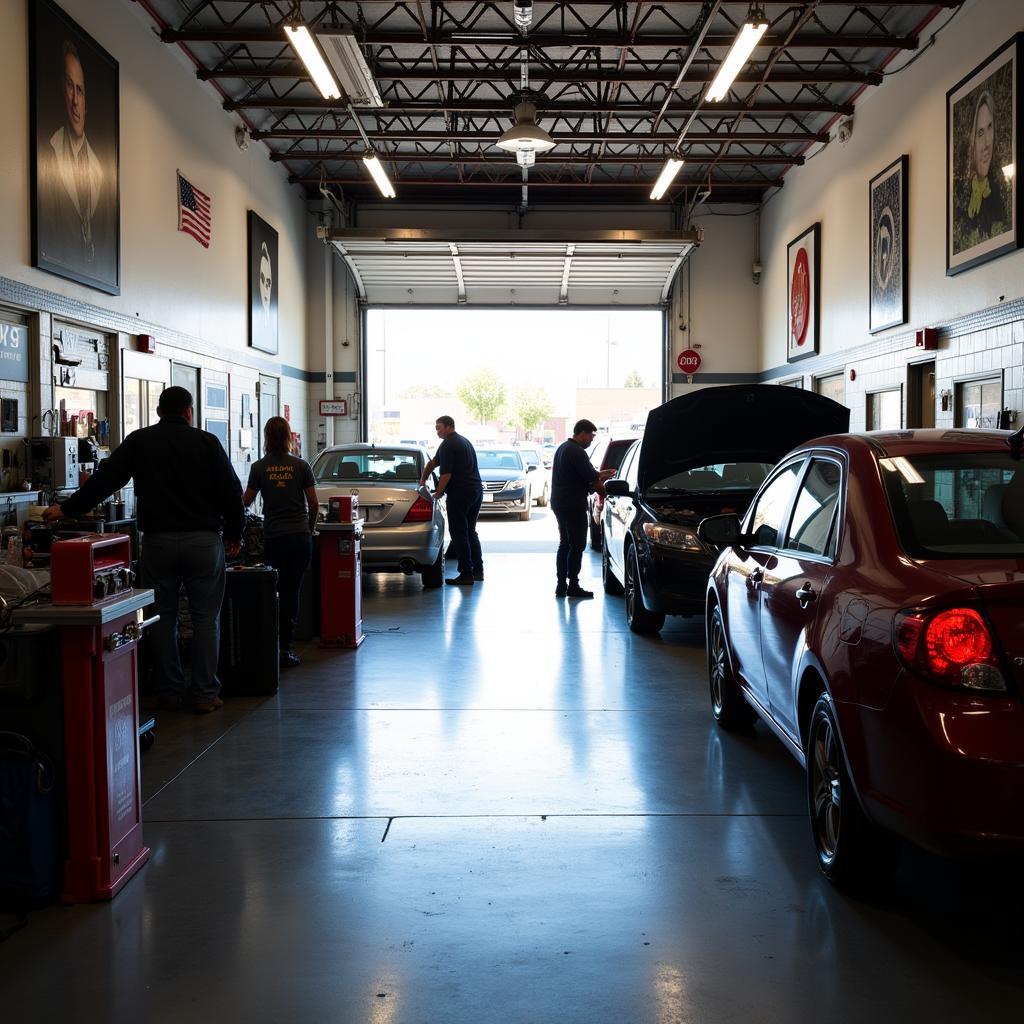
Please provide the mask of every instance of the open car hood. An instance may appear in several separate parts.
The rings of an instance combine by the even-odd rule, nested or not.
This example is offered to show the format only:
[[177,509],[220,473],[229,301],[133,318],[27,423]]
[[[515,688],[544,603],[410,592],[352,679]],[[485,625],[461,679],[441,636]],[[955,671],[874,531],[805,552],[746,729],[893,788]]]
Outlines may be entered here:
[[671,400],[649,412],[639,454],[638,487],[641,493],[660,479],[686,470],[723,462],[777,462],[792,449],[816,437],[848,431],[850,410],[833,400],[813,392],[781,385],[751,385],[704,388]]

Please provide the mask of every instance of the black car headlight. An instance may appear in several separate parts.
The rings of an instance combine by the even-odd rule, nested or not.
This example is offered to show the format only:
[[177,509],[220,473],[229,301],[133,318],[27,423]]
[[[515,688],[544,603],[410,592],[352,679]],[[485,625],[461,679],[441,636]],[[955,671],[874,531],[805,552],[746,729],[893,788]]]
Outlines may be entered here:
[[697,553],[705,552],[705,547],[698,537],[695,531],[683,526],[658,523],[644,523],[643,528],[646,537],[654,544],[672,549]]

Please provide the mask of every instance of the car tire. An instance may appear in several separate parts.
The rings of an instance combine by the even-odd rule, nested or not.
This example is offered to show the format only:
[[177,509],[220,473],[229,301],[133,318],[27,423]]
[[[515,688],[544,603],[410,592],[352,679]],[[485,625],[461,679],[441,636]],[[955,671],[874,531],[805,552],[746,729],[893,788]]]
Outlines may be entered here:
[[528,496],[523,509],[518,514],[518,520],[523,522],[531,520],[532,508],[532,497]]
[[600,525],[596,523],[590,517],[589,525],[590,545],[592,550],[596,552],[601,552],[603,548],[602,534]]
[[707,655],[709,686],[713,716],[720,727],[728,731],[749,729],[758,716],[743,696],[732,669],[723,618],[720,610],[716,605],[708,621]]
[[622,585],[615,576],[610,564],[607,540],[603,535],[602,530],[602,582],[605,593],[614,596],[619,596],[624,593]]
[[434,562],[431,566],[421,568],[421,579],[424,589],[430,589],[437,588],[443,585],[444,580],[445,558],[444,544],[443,543]]
[[808,729],[806,751],[808,808],[813,838],[819,866],[829,881],[841,888],[863,891],[874,889],[894,871],[899,861],[901,846],[897,838],[873,825],[866,817],[848,774],[839,731],[829,695],[821,693],[813,709]]
[[630,547],[625,556],[625,606],[627,625],[632,632],[643,635],[658,633],[665,623],[665,614],[650,612],[643,603],[638,561],[635,548]]

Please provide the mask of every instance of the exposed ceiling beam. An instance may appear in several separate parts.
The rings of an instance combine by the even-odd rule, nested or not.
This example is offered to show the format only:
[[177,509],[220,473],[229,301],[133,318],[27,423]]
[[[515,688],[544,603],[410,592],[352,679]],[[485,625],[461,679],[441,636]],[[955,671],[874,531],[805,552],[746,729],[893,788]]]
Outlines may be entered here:
[[[693,144],[714,144],[722,142],[738,145],[757,145],[793,143],[806,144],[829,141],[829,134],[822,132],[750,132],[739,133],[688,132],[687,141]],[[475,144],[493,143],[497,136],[497,132],[475,131],[447,132],[374,130],[373,137],[377,142],[391,142]],[[623,131],[602,133],[551,133],[556,144],[598,144],[603,142],[626,145],[675,143],[677,132],[637,133]],[[362,139],[357,131],[321,129],[317,130],[281,129],[282,130],[253,131],[250,137],[256,140],[358,141]],[[309,158],[329,159],[337,150],[293,150],[271,153],[271,160],[277,161],[294,156],[305,156]]]
[[[395,183],[397,189],[432,187],[467,187],[520,188],[523,182],[517,174],[505,180],[475,180],[459,181],[455,179],[404,179]],[[705,179],[679,182],[674,185],[673,189],[696,188],[709,188],[713,191],[744,190],[750,192],[758,192],[772,188],[781,188],[784,181],[780,178],[766,181],[745,181],[709,182]],[[604,189],[642,189],[650,191],[652,181],[602,181],[589,184],[583,181],[544,181],[531,179],[530,188],[562,188],[571,189],[584,188],[598,191]],[[289,182],[307,185],[325,184],[330,185],[363,187],[368,184],[366,177],[358,177],[353,179],[332,177],[290,176]]]
[[[460,153],[454,160],[450,155],[442,153],[424,154],[377,150],[381,161],[397,163],[448,164],[455,162],[463,164],[487,165],[499,168],[514,165],[515,161],[507,155],[489,155],[478,153]],[[565,154],[537,156],[534,166],[587,165],[611,165],[615,166],[664,165],[664,154],[631,156],[611,155]],[[805,159],[801,156],[782,154],[722,156],[715,163],[742,166],[761,164],[793,166],[801,166]],[[300,161],[327,162],[362,162],[364,149],[358,148],[349,152],[337,153],[329,158],[318,155],[287,153],[274,155],[278,162],[291,163]],[[702,154],[686,151],[684,154],[689,164],[710,163],[715,154]]]

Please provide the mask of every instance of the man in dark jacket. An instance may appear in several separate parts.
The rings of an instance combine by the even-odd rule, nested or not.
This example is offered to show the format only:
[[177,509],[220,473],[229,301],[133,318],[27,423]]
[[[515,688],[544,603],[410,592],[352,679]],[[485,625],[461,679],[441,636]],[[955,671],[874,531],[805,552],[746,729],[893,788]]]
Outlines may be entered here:
[[155,592],[155,607],[160,619],[152,631],[158,697],[163,710],[179,708],[186,697],[186,684],[178,652],[177,625],[180,589],[185,588],[193,630],[191,703],[196,713],[209,713],[222,706],[216,672],[219,649],[219,614],[224,592],[225,555],[238,555],[244,515],[240,482],[215,434],[192,428],[193,402],[188,390],[172,386],[161,393],[158,406],[159,423],[132,432],[77,492],[46,510],[45,521],[81,516],[133,479],[141,544],[142,582]]
[[614,471],[599,472],[589,460],[586,450],[593,442],[597,427],[590,421],[582,418],[574,426],[572,436],[557,448],[553,459],[550,504],[559,526],[559,544],[556,557],[557,584],[555,593],[557,597],[592,598],[593,592],[583,589],[578,582],[588,531],[588,493],[593,489],[603,494],[603,480]]

